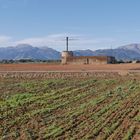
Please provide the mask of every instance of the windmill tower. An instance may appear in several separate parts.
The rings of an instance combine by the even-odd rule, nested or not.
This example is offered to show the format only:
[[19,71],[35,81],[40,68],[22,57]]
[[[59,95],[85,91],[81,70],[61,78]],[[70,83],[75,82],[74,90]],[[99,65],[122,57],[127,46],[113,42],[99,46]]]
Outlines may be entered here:
[[71,58],[72,56],[73,58],[73,52],[71,51],[69,51],[69,37],[66,37],[66,50],[62,52],[61,57],[61,61],[62,59],[61,63],[63,64],[67,64],[67,60]]
[[66,51],[68,51],[69,47],[68,49],[69,41],[69,37],[66,37]]

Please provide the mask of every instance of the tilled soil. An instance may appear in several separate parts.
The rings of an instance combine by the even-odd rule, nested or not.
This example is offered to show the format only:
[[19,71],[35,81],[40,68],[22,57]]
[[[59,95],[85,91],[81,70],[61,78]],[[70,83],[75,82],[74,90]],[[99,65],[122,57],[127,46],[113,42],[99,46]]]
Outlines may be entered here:
[[140,82],[140,76],[129,75],[125,76],[120,76],[118,75],[114,76],[110,75],[109,77],[105,76],[94,76],[86,78],[79,78],[67,77],[63,79],[55,78],[51,79],[39,77],[22,79],[17,77],[1,77],[0,80],[0,139],[9,140],[27,140],[25,139],[34,140],[41,140],[45,139],[56,140],[70,139],[97,140],[128,140],[132,139],[137,140],[140,138]]
[[84,71],[101,70],[110,70],[110,71],[114,70],[118,71],[119,70],[140,70],[140,64],[102,64],[86,65],[68,65],[54,64],[50,65],[52,64],[40,64],[32,63],[34,64],[30,63],[32,64],[0,64],[0,71]]

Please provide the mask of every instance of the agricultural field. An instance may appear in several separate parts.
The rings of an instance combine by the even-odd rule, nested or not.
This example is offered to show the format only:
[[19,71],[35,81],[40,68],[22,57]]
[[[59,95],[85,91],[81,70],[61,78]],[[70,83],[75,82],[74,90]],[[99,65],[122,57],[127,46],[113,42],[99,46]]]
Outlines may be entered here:
[[19,64],[0,64],[0,71],[5,71],[3,72],[8,71],[37,71],[35,72],[42,71],[87,71],[104,70],[102,71],[106,70],[110,71],[115,70],[115,71],[120,70],[135,70],[140,71],[140,65],[139,63],[135,64],[130,63],[122,64],[100,64],[84,65],[68,65],[56,64],[34,63],[21,63]]
[[140,139],[140,76],[134,76],[116,76],[102,77],[98,76],[79,78],[65,78],[61,79],[55,78],[50,79],[39,77],[35,78],[17,78],[1,77],[0,80],[0,139],[3,140],[62,140],[84,140],[88,139],[95,140],[129,140],[131,139],[136,140]]

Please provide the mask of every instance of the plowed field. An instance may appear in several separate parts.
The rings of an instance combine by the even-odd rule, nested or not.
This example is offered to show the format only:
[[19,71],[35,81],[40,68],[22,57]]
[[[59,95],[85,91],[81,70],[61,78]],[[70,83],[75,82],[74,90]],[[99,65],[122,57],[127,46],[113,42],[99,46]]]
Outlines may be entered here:
[[59,64],[57,65],[53,64],[55,65],[45,64],[0,64],[0,71],[76,71],[93,70],[140,70],[140,64],[103,64],[87,65],[63,65]]
[[5,140],[37,140],[47,139],[54,140],[73,139],[84,140],[88,139],[99,140],[129,140],[131,139],[136,140],[140,139],[140,76],[135,77],[135,76],[97,77],[95,77],[74,79],[70,78],[65,79],[49,79],[41,78],[33,79],[7,78],[0,78],[0,139]]

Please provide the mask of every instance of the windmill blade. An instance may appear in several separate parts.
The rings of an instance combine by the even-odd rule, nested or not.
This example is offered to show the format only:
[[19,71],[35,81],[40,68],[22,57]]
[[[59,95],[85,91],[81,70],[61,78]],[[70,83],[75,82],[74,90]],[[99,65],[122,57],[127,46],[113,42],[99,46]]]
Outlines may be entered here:
[[[57,40],[55,40],[57,42],[57,41],[66,41],[66,51],[69,51],[69,41],[77,41],[77,40],[80,40],[80,38],[76,38],[76,37],[75,38],[74,37],[68,37],[69,36],[65,37],[65,39],[61,37],[61,38],[58,38]],[[62,38],[62,39],[61,38]]]
[[[69,38],[69,41],[76,41],[81,39],[75,38]],[[65,41],[67,39],[60,39],[62,40],[58,40],[61,41]]]
[[74,41],[79,40],[81,39],[75,38],[70,38],[69,40]]

